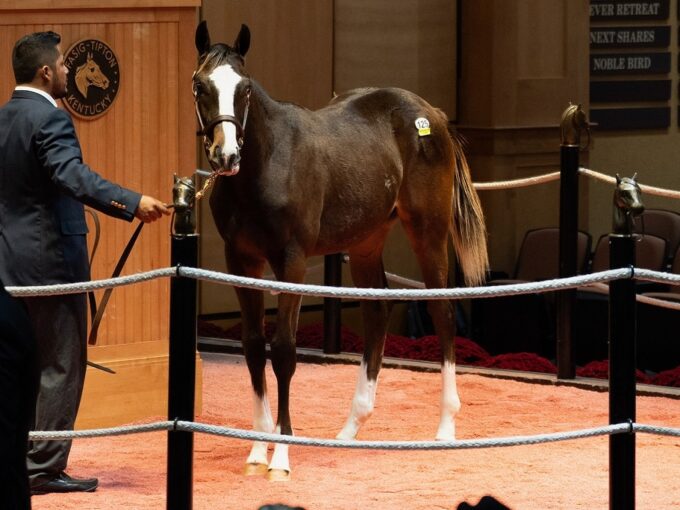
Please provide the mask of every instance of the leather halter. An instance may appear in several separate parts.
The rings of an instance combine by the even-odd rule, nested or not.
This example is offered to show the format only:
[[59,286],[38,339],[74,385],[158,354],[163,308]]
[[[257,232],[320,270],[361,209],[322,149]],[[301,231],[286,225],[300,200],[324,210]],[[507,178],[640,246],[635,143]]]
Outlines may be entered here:
[[239,148],[243,146],[244,142],[245,131],[249,109],[251,90],[249,87],[246,93],[246,103],[242,122],[238,120],[235,116],[229,115],[219,115],[207,122],[205,122],[200,112],[196,87],[194,82],[192,87],[193,91],[196,115],[201,129],[197,131],[197,136],[202,136],[205,151],[209,161],[214,170],[218,170],[210,158],[209,149],[212,143],[214,128],[219,124],[223,122],[227,122],[231,123],[235,126],[237,135],[237,141]]

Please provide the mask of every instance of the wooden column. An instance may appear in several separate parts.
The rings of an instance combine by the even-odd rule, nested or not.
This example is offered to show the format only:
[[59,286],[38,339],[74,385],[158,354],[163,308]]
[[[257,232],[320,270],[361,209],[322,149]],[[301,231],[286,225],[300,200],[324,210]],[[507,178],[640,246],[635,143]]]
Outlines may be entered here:
[[[550,172],[559,169],[560,142],[559,125],[561,114],[570,102],[583,104],[584,110],[588,110],[588,3],[565,0],[481,0],[460,3],[461,61],[457,125],[469,142],[467,149],[475,182],[505,180]],[[556,183],[507,191],[485,191],[480,193],[490,233],[489,244],[493,268],[511,273],[523,235],[530,228],[558,225],[559,188]],[[589,185],[585,181],[580,193],[587,193]],[[588,216],[582,210],[581,219]]]
[[[119,89],[113,104],[103,115],[91,120],[74,117],[86,164],[106,178],[137,191],[171,202],[172,174],[190,175],[196,167],[195,124],[190,82],[196,59],[193,42],[200,0],[113,0],[103,3],[80,0],[4,0],[0,5],[0,74],[7,79],[0,81],[0,100],[4,102],[10,98],[14,85],[11,58],[13,44],[22,36],[33,31],[54,30],[60,34],[65,53],[77,41],[94,39],[105,43],[116,55],[119,71]],[[167,413],[167,388],[169,279],[162,279],[115,289],[100,328],[98,345],[89,349],[89,358],[117,371],[115,376],[89,368],[77,427],[107,426]],[[145,227],[122,273],[128,275],[170,265],[170,220],[165,219]],[[92,269],[92,279],[108,278],[136,225],[99,215],[101,222],[101,240]],[[200,369],[198,375],[198,393],[200,397]]]

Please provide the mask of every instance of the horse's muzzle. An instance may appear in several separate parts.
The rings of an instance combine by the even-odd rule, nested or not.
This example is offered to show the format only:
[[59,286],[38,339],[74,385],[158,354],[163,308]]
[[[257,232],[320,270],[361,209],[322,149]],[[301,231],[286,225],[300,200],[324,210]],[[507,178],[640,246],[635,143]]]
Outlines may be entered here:
[[220,145],[214,145],[211,149],[209,159],[214,170],[219,172],[220,175],[231,176],[237,174],[240,169],[240,162],[241,158],[239,152],[232,153],[228,154],[224,153]]

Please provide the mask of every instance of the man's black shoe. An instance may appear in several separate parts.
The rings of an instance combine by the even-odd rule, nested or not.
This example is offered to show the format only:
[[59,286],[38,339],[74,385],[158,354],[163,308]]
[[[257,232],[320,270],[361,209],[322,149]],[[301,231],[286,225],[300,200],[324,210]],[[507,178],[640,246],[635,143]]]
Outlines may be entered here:
[[54,478],[46,482],[31,486],[31,495],[37,495],[51,493],[82,492],[90,492],[95,491],[98,486],[98,479],[95,478],[81,479],[72,478],[64,472],[62,472]]

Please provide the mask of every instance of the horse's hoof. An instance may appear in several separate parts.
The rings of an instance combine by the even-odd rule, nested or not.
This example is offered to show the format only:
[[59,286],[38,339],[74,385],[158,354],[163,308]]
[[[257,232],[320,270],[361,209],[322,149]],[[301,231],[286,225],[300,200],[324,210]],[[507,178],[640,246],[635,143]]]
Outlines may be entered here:
[[287,482],[291,480],[291,475],[289,470],[281,469],[269,469],[267,475],[268,480],[272,482]]
[[268,467],[266,464],[256,463],[247,463],[244,468],[243,473],[246,476],[259,476],[263,475],[268,472]]

